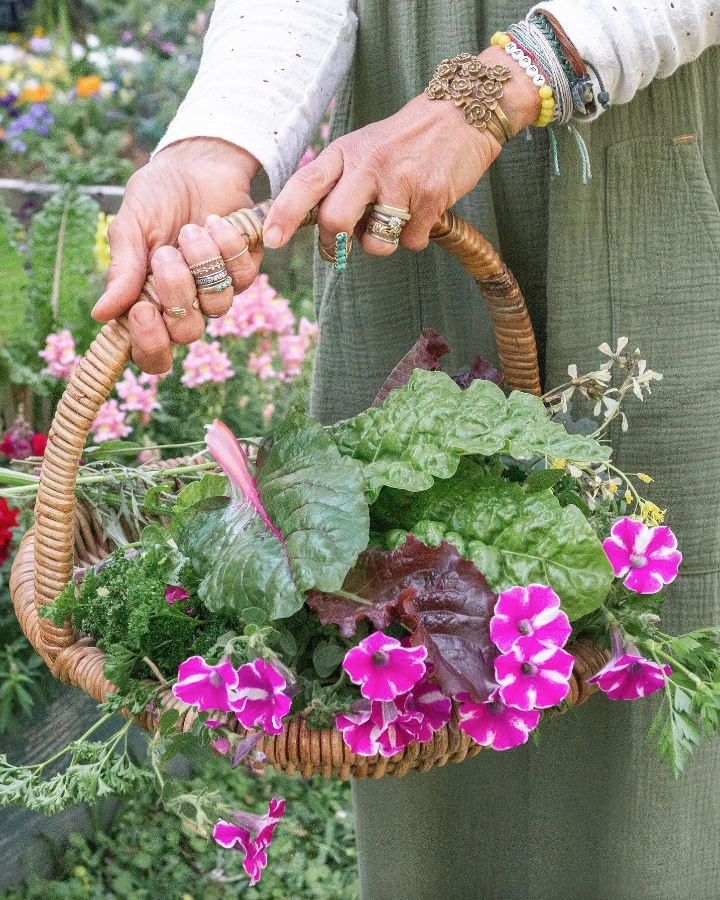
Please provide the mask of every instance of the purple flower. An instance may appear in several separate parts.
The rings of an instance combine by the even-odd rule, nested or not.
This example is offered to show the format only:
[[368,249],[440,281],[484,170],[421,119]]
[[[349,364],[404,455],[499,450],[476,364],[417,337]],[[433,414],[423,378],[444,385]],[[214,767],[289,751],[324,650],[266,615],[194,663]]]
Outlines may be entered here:
[[27,146],[25,142],[21,140],[16,138],[10,142],[10,149],[14,152],[21,153],[25,153],[27,150]]
[[620,631],[614,627],[612,631],[613,654],[608,663],[597,673],[586,680],[588,684],[597,684],[604,693],[612,700],[630,700],[648,696],[664,687],[666,677],[673,673],[669,665],[662,665],[644,658],[634,646],[625,646]]
[[538,584],[532,584],[525,587],[514,587],[500,594],[496,603],[493,617],[490,623],[490,637],[503,653],[508,652],[522,637],[531,636],[546,646],[564,647],[572,630],[567,616],[560,608],[560,599],[551,587]]
[[245,853],[243,864],[250,878],[250,886],[256,884],[260,879],[262,871],[267,866],[267,856],[264,852],[272,840],[275,828],[285,811],[285,801],[274,798],[270,802],[267,815],[259,816],[243,811],[236,811],[231,814],[232,822],[219,819],[214,828],[213,837],[216,842],[227,849],[236,849]]
[[184,600],[188,599],[190,595],[185,589],[180,586],[172,585],[167,585],[165,592],[165,600],[172,606],[176,600]]
[[199,711],[211,709],[226,711],[231,710],[228,692],[238,684],[238,673],[227,660],[216,666],[210,666],[201,656],[193,656],[179,665],[178,679],[172,690],[174,695],[187,704],[197,706]]
[[407,714],[413,716],[415,720],[413,727],[414,738],[421,742],[426,742],[432,739],[433,733],[444,727],[450,721],[452,705],[450,698],[443,695],[439,688],[424,677],[404,696],[405,700],[404,708]]
[[479,744],[499,751],[513,748],[526,743],[530,732],[537,726],[541,713],[537,710],[524,711],[511,707],[501,701],[496,690],[489,701],[480,704],[470,701],[467,693],[458,694],[456,700],[461,701],[459,728]]
[[282,718],[290,711],[291,699],[285,692],[287,681],[269,663],[257,658],[253,663],[243,665],[237,672],[237,684],[231,692],[231,707],[241,724],[246,728],[261,727],[267,734],[281,734],[283,730]]
[[509,652],[497,658],[494,663],[495,671],[499,683],[498,697],[505,704],[524,711],[555,706],[563,700],[569,691],[569,681],[575,658],[563,649],[545,646],[533,637],[525,637],[518,640]]
[[612,565],[616,577],[624,577],[624,586],[640,594],[651,594],[660,591],[664,585],[671,583],[677,576],[682,556],[677,549],[677,539],[668,526],[647,527],[644,523],[625,517],[616,521],[612,527],[610,536],[603,541],[603,548]]
[[414,648],[403,647],[397,639],[386,636],[382,631],[377,631],[361,641],[359,645],[348,651],[342,665],[354,683],[360,685],[363,697],[373,700],[392,700],[399,695],[408,692],[422,677],[426,671],[425,659],[428,653],[424,646]]
[[52,51],[52,43],[49,38],[42,36],[33,36],[29,41],[29,49],[34,53],[48,53]]

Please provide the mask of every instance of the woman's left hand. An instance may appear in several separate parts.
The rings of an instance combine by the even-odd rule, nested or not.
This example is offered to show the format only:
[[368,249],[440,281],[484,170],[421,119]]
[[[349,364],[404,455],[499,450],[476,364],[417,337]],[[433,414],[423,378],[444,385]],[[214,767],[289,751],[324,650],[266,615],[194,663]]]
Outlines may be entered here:
[[[501,146],[488,130],[481,131],[465,122],[462,112],[450,101],[433,101],[422,94],[411,101],[393,116],[341,137],[329,145],[316,159],[299,170],[291,177],[273,204],[265,224],[264,240],[267,247],[280,247],[287,243],[310,209],[322,200],[319,216],[320,242],[332,251],[337,233],[352,234],[365,215],[366,205],[376,203],[409,210],[412,218],[401,231],[400,244],[411,250],[421,250],[427,245],[431,228],[445,211],[472,189],[501,151]],[[536,119],[541,106],[537,89],[518,66],[513,66],[512,77],[505,83],[501,106],[516,133]],[[380,256],[391,254],[396,246],[364,233],[356,233],[366,252]],[[478,57],[488,65],[509,64],[506,54],[499,47],[490,47]]]

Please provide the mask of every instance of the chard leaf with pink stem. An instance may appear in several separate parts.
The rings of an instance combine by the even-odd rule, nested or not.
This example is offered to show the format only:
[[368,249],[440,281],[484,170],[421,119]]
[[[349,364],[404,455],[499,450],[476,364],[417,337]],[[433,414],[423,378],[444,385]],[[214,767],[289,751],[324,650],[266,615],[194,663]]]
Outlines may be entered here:
[[251,465],[233,434],[219,421],[208,429],[208,449],[229,477],[231,497],[218,508],[218,496],[203,498],[201,488],[194,489],[199,501],[179,511],[172,523],[172,535],[202,578],[197,594],[210,610],[237,614],[240,619],[244,610],[252,606],[266,611],[269,621],[290,616],[303,605],[307,589],[334,590],[341,587],[346,574],[368,542],[369,517],[360,467],[351,459],[344,459],[319,425],[297,411],[288,416],[273,440],[264,447],[256,468]]

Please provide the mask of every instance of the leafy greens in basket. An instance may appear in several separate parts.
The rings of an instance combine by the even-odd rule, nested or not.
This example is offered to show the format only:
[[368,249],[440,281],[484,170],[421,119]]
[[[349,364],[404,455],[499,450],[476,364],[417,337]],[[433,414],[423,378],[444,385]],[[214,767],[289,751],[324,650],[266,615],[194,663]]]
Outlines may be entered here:
[[[676,638],[658,630],[662,589],[676,577],[681,557],[662,510],[639,494],[635,483],[652,481],[646,474],[626,475],[614,467],[604,435],[611,421],[627,424],[622,403],[631,391],[642,398],[658,378],[635,353],[600,347],[609,360],[585,377],[571,365],[569,382],[541,398],[501,389],[497,373],[479,359],[469,374],[453,378],[439,370],[439,357],[448,350],[440,336],[427,331],[387,380],[371,409],[326,428],[298,410],[290,413],[254,454],[219,421],[208,427],[207,450],[220,468],[199,477],[197,466],[187,467],[187,481],[178,493],[160,472],[151,497],[162,519],[146,527],[138,544],[119,548],[107,560],[77,576],[44,614],[59,625],[68,617],[106,653],[105,673],[117,689],[104,704],[107,716],[118,710],[149,714],[157,726],[149,746],[149,772],[120,751],[127,726],[106,742],[76,741],[67,748],[72,761],[66,772],[45,781],[44,767],[0,765],[0,803],[20,802],[51,813],[79,799],[130,790],[154,778],[164,803],[218,843],[242,851],[251,884],[259,878],[284,802],[273,800],[262,818],[229,808],[213,792],[190,794],[166,776],[165,762],[176,752],[195,753],[210,745],[237,764],[260,764],[262,734],[281,734],[292,718],[303,717],[310,728],[337,728],[353,754],[390,757],[413,742],[426,743],[453,718],[478,744],[502,751],[525,743],[544,715],[568,703],[576,646],[591,640],[606,648],[606,665],[590,679],[611,699],[629,699],[661,691],[662,701],[651,734],[676,775],[702,734],[717,730],[720,719],[720,652],[714,627]],[[569,400],[574,393],[595,401],[601,425],[571,422]],[[178,733],[180,708],[192,710]]]

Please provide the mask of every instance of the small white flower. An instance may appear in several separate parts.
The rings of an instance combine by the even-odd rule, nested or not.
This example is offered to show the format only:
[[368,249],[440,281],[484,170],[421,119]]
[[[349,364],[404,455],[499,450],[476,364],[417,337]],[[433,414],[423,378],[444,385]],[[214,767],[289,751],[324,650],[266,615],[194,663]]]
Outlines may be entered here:
[[567,370],[568,374],[572,379],[576,379],[578,376],[578,370],[576,364],[569,365]]
[[95,49],[100,46],[100,41],[99,37],[93,34],[88,34],[86,37],[86,44],[90,49]]

